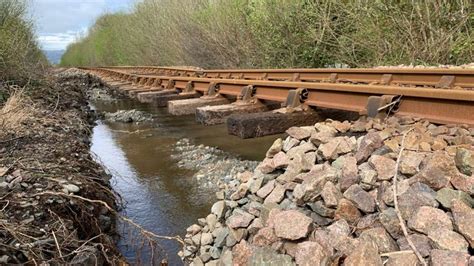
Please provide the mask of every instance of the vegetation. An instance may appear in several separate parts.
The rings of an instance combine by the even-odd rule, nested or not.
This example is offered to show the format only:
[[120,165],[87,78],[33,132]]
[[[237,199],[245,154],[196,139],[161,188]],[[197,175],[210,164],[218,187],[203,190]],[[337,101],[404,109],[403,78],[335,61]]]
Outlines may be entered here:
[[26,3],[22,0],[0,0],[0,80],[7,81],[24,82],[37,77],[46,63],[46,59],[38,47],[32,28],[32,23],[25,18],[26,14]]
[[231,67],[322,67],[337,64],[346,64],[353,67],[402,64],[461,64],[474,61],[474,16],[473,7],[470,0],[418,0],[408,1],[358,0],[348,1],[326,0],[184,0],[144,0],[136,3],[131,12],[107,14],[98,19],[88,35],[69,46],[62,60],[62,65],[193,65],[208,68]]

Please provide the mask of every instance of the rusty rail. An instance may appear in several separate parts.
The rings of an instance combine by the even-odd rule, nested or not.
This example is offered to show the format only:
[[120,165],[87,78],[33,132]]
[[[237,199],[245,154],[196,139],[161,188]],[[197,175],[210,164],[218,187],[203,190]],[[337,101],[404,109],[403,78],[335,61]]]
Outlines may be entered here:
[[474,89],[473,70],[465,69],[420,69],[398,68],[368,68],[352,69],[346,68],[310,69],[244,69],[222,70],[199,70],[179,68],[161,67],[143,67],[105,67],[101,69],[118,71],[141,75],[189,76],[206,78],[239,79],[280,81],[324,82],[335,83],[352,83],[389,85],[400,86],[424,86],[442,88],[454,88],[461,89],[465,88]]
[[[288,104],[289,98],[296,95],[301,103],[311,106],[329,108],[373,114],[389,110],[398,114],[425,118],[433,122],[448,124],[463,124],[474,125],[474,90],[468,88],[460,89],[447,89],[453,86],[440,86],[445,83],[470,86],[474,83],[474,70],[431,70],[423,71],[410,69],[399,73],[401,77],[417,77],[417,83],[423,83],[425,87],[415,87],[371,82],[367,84],[355,81],[357,76],[350,82],[342,82],[338,80],[322,80],[318,82],[304,81],[283,81],[196,77],[174,76],[140,75],[131,74],[121,71],[102,68],[88,70],[111,81],[128,82],[143,89],[153,90],[176,89],[180,92],[199,92],[205,95],[240,96],[244,87],[251,86],[254,98],[264,101],[274,101]],[[384,77],[386,72],[381,72],[386,70],[393,75],[396,71],[392,69],[377,69],[368,73]],[[368,72],[364,69],[350,72],[351,76],[358,72],[365,79]],[[446,76],[455,76],[447,81]],[[434,75],[438,78],[438,82],[434,82]],[[406,74],[413,70],[416,74]],[[424,74],[427,78],[426,80],[421,79]],[[326,74],[333,70],[325,70]],[[384,105],[390,107],[383,109]]]

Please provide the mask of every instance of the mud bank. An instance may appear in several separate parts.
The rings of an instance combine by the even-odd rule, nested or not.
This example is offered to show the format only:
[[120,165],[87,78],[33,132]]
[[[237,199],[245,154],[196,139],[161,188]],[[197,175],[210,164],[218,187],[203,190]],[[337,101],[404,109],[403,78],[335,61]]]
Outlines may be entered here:
[[9,91],[11,96],[8,101],[1,103],[0,120],[0,264],[35,264],[43,262],[56,264],[67,263],[86,265],[120,262],[120,256],[115,245],[115,219],[116,198],[109,185],[109,177],[102,167],[94,161],[90,154],[90,133],[96,117],[88,107],[85,88],[94,86],[86,76],[72,69],[53,76],[42,84],[22,89],[16,88],[3,88]]

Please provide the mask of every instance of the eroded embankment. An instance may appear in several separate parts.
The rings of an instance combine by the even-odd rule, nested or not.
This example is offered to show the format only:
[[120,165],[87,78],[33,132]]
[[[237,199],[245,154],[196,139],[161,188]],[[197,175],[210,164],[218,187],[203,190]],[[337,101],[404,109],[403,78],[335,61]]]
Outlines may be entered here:
[[237,183],[225,189],[207,217],[200,219],[186,230],[185,247],[179,254],[192,265],[417,265],[472,265],[474,242],[474,130],[465,126],[440,126],[418,119],[391,117],[385,121],[361,119],[352,123],[329,120],[318,123],[314,126],[289,128],[286,140],[277,139],[268,151],[266,156],[253,173],[240,174],[235,177]]
[[[42,84],[17,90],[1,107],[0,115],[0,263],[75,263],[90,265],[115,262],[120,259],[112,237],[115,232],[115,224],[114,209],[116,205],[115,196],[109,185],[109,177],[100,165],[95,162],[90,154],[90,134],[95,119],[88,107],[84,89],[91,82],[83,75],[76,75],[73,71],[62,73]],[[4,87],[3,90],[15,90]]]

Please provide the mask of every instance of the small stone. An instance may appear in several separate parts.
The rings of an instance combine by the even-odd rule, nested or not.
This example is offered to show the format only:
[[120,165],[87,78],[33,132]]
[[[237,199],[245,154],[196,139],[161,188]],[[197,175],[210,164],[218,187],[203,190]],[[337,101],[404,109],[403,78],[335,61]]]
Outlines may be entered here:
[[283,147],[283,140],[281,138],[277,138],[279,139],[276,139],[268,151],[267,150],[266,157],[269,158],[273,158],[274,156],[275,155],[281,151]]
[[436,208],[425,206],[421,206],[415,213],[408,221],[408,227],[419,232],[426,234],[434,230],[441,228],[452,230],[453,226],[451,220],[448,215],[441,210]]
[[255,194],[261,187],[263,183],[264,179],[264,177],[262,176],[260,176],[255,179],[251,181],[251,184],[249,189],[252,194]]
[[426,152],[430,152],[431,150],[431,145],[427,142],[422,142],[419,144],[420,150],[421,151]]
[[470,150],[463,148],[458,148],[456,152],[455,159],[455,163],[460,172],[464,174],[469,176],[473,174],[474,172],[474,153]]
[[345,259],[344,264],[346,266],[359,266],[364,265],[379,266],[383,265],[382,261],[378,253],[379,253],[378,249],[375,243],[371,241],[364,241],[358,245],[350,255]]
[[465,239],[459,234],[453,231],[447,229],[441,228],[433,230],[428,233],[428,237],[431,241],[431,244],[433,248],[437,249],[450,250],[467,252],[468,246],[469,246]]
[[382,146],[383,144],[382,140],[378,132],[370,132],[364,137],[363,137],[356,154],[355,157],[357,161],[359,163],[367,160],[374,151]]
[[401,229],[400,223],[394,208],[387,208],[380,213],[379,218],[379,219],[381,223],[387,231],[393,238],[397,239],[403,236],[402,227]]
[[212,233],[215,238],[214,242],[217,247],[221,248],[225,245],[226,239],[229,233],[229,229],[224,227],[222,227],[214,230],[214,232]]
[[237,190],[237,191],[234,192],[230,197],[231,200],[238,200],[244,198],[247,193],[249,188],[247,184],[243,183],[245,184],[241,184]]
[[302,140],[307,139],[311,136],[312,131],[308,129],[303,127],[292,127],[287,130],[286,131],[287,134],[292,137],[298,140]]
[[434,151],[439,151],[445,149],[447,147],[447,143],[446,142],[443,138],[439,137],[438,137],[433,140],[433,144],[431,145],[431,149]]
[[357,162],[354,156],[347,156],[345,157],[344,158],[344,163],[342,167],[341,177],[339,181],[340,188],[343,192],[344,191],[354,184],[358,183],[360,178],[358,174]]
[[467,266],[468,264],[469,258],[469,254],[468,254],[464,252],[447,250],[433,249],[431,252],[430,256],[431,260],[431,266]]
[[257,191],[256,195],[263,199],[267,197],[273,190],[275,185],[275,180],[272,180],[270,181]]
[[474,175],[470,177],[460,174],[451,177],[451,184],[457,189],[467,193],[468,194],[472,196],[474,196]]
[[269,247],[260,247],[255,249],[254,249],[251,256],[248,264],[246,265],[268,265],[283,266],[287,266],[285,265],[291,266],[295,265],[291,257],[287,255],[281,254],[279,254],[271,248]]
[[322,247],[319,243],[310,241],[304,241],[306,242],[299,243],[296,248],[295,260],[297,265],[311,266],[316,265],[327,265],[330,261],[330,255],[328,251]]
[[458,232],[462,234],[466,238],[469,243],[471,248],[474,248],[474,210],[467,205],[463,202],[456,199],[452,201],[452,206],[451,210],[453,215],[455,226]]
[[380,227],[375,227],[377,228],[368,229],[363,231],[359,237],[362,241],[372,241],[377,245],[379,253],[384,253],[391,252],[399,250],[398,246],[396,243],[390,236],[384,228]]
[[474,206],[474,201],[468,194],[464,192],[459,190],[455,190],[448,188],[443,188],[439,190],[438,189],[436,196],[436,200],[441,203],[442,206],[448,209],[452,208],[451,207],[451,204],[454,199],[457,199],[462,201],[468,205],[470,206]]
[[410,176],[414,175],[420,171],[419,167],[425,156],[422,154],[415,152],[411,151],[408,151],[404,152],[401,158],[400,165],[399,169],[400,173]]
[[288,210],[286,211],[282,211],[278,213],[273,217],[268,219],[272,219],[272,223],[274,226],[276,235],[281,238],[292,240],[300,239],[307,236],[311,227],[312,219],[298,211],[292,210]]
[[239,209],[235,209],[232,215],[228,218],[226,222],[229,227],[235,229],[235,228],[239,228],[248,227],[252,221],[255,217],[252,215],[244,211]]
[[[421,255],[423,257],[428,257],[432,249],[431,244],[430,246],[430,241],[427,236],[420,234],[413,234],[409,235],[410,239],[414,245]],[[402,237],[396,241],[399,244],[400,250],[412,250],[408,243],[407,239],[404,237]]]
[[213,237],[211,233],[204,233],[201,235],[201,239],[200,242],[201,246],[209,245],[213,243]]
[[300,142],[300,141],[291,137],[289,137],[284,141],[283,146],[283,151],[287,152],[294,147],[296,147]]
[[331,126],[337,130],[342,133],[346,133],[351,127],[351,123],[348,121],[347,120],[342,122],[335,120],[336,121],[332,121]]
[[343,196],[341,192],[339,190],[332,182],[328,181],[329,182],[326,182],[321,193],[321,197],[322,197],[327,207],[335,207],[338,205],[339,201]]
[[276,168],[272,159],[268,158],[265,158],[257,167],[257,169],[263,173],[263,174],[267,174],[273,172]]
[[223,200],[215,203],[214,204],[211,208],[211,212],[217,216],[217,220],[218,219],[224,218],[223,217],[226,211],[227,210],[225,201]]
[[275,203],[280,203],[283,199],[285,195],[285,191],[286,191],[285,187],[279,184],[276,184],[276,185],[272,192],[268,195],[264,201],[264,204]]
[[333,217],[337,220],[340,219],[344,219],[350,223],[356,223],[359,219],[361,216],[361,214],[357,207],[350,201],[343,198],[339,202],[338,206],[335,213],[335,217]]
[[439,204],[436,200],[436,192],[426,185],[422,183],[417,182],[412,185],[408,188],[406,192],[400,194],[398,199],[399,203],[399,208],[403,218],[406,220],[414,214],[419,207],[425,206],[429,206],[437,208]]
[[244,171],[246,172],[239,172],[237,175],[237,179],[240,180],[241,183],[246,183],[251,179],[252,175],[253,174],[249,171]]
[[367,122],[362,120],[358,120],[352,123],[350,131],[353,132],[366,132],[367,130]]
[[414,178],[436,190],[440,189],[447,186],[452,176],[458,175],[458,171],[455,165],[453,158],[449,156],[446,152],[440,151],[433,153],[426,166],[419,173],[414,176]]
[[278,152],[280,153],[275,154],[273,158],[273,162],[276,169],[280,169],[288,167],[288,166],[290,163],[290,161],[287,155],[283,152]]
[[222,253],[220,258],[219,260],[219,264],[217,265],[221,266],[232,265],[233,261],[233,257],[232,252],[231,250],[226,250],[226,251]]
[[209,214],[206,218],[206,223],[210,231],[213,231],[216,225],[217,221],[217,216],[214,214]]
[[298,184],[295,188],[293,192],[293,196],[298,204],[302,205],[306,202],[311,201],[320,195],[324,185],[326,182],[326,177],[318,175],[314,176],[310,172],[307,177],[310,177],[305,179],[302,184]]
[[359,174],[361,178],[361,182],[365,184],[372,185],[372,186],[376,184],[377,180],[377,172],[368,164],[370,163],[363,163],[358,167],[359,169]]
[[210,248],[209,252],[212,258],[214,259],[218,259],[221,255],[221,250],[218,248],[213,246],[213,247]]
[[201,227],[199,225],[195,224],[194,224],[190,226],[186,229],[187,234],[195,235],[201,231]]
[[356,207],[366,213],[369,213],[374,212],[375,208],[375,202],[374,200],[369,193],[362,189],[359,185],[355,184],[350,187],[343,193],[344,197],[350,200],[354,203]]
[[253,238],[253,240],[252,244],[256,246],[269,246],[276,242],[278,240],[277,236],[276,236],[273,228],[269,227],[264,227],[257,232]]
[[327,143],[319,145],[318,152],[325,160],[332,160],[336,159],[337,155],[337,149],[341,142],[341,139],[334,138],[330,138],[332,139]]
[[334,223],[327,227],[327,230],[331,239],[335,240],[340,239],[344,237],[348,237],[351,233],[351,229],[349,224],[344,219],[340,219],[340,220],[334,222]]
[[332,209],[330,209],[325,206],[324,205],[322,201],[318,201],[313,203],[308,203],[308,206],[315,212],[320,215],[324,217],[333,217],[334,215],[334,210]]
[[419,263],[418,259],[414,252],[409,252],[411,253],[403,253],[401,254],[393,253],[388,256],[388,259],[384,265],[387,266],[401,266],[399,265],[408,266],[417,266]]
[[73,184],[67,184],[63,185],[63,187],[64,188],[70,193],[76,193],[80,191],[80,188],[77,186]]
[[264,227],[264,224],[262,220],[263,219],[257,218],[255,219],[254,219],[247,229],[248,229],[249,233],[253,235],[254,234],[260,230],[260,229]]
[[234,246],[232,250],[233,258],[233,264],[236,265],[248,265],[249,260],[252,255],[252,247],[244,240],[241,241],[241,242]]
[[369,160],[369,164],[377,171],[378,176],[378,180],[391,180],[393,177],[395,173],[396,162],[392,159],[383,156],[377,155],[372,155]]

